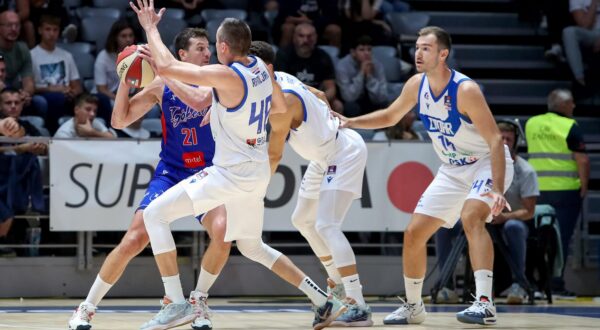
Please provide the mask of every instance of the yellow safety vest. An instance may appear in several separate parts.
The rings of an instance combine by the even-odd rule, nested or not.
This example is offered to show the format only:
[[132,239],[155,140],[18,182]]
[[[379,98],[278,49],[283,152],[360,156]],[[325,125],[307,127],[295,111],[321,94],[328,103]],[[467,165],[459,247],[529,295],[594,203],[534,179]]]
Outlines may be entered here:
[[567,138],[572,126],[577,123],[573,119],[561,116],[552,112],[532,117],[526,122],[526,135],[528,147],[529,162],[537,173],[540,192],[541,191],[578,190],[581,186],[577,168],[573,153],[568,147],[567,142]]

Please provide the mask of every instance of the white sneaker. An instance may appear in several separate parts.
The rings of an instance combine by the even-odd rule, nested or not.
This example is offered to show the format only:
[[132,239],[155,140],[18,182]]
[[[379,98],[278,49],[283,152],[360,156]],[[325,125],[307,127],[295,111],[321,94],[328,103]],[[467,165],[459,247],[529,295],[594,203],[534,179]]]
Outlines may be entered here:
[[486,300],[473,301],[473,305],[463,311],[456,314],[457,320],[464,323],[473,324],[487,325],[496,324],[496,308],[493,302]]
[[453,304],[458,303],[459,299],[459,298],[456,292],[446,287],[444,287],[439,291],[437,292],[436,299],[436,303],[441,304]]
[[178,304],[171,302],[166,296],[161,302],[162,308],[152,319],[141,326],[139,330],[163,330],[172,328],[192,322],[196,317],[191,304],[186,301],[182,303]]
[[78,307],[73,313],[68,323],[68,330],[88,330],[92,328],[91,323],[90,325],[91,320],[94,315],[96,310],[96,306],[86,302],[82,302]]
[[190,293],[189,302],[193,308],[194,312],[197,316],[191,325],[192,328],[196,330],[208,330],[212,329],[212,323],[210,318],[212,314],[207,304],[207,297],[209,296],[199,291],[193,291]]
[[526,291],[517,283],[513,283],[510,288],[508,292],[507,299],[507,304],[522,304],[525,299],[526,299],[527,295]]
[[407,303],[403,299],[399,298],[402,303],[400,307],[396,310],[390,314],[385,317],[383,321],[384,324],[418,324],[423,323],[427,315],[423,302],[411,304]]

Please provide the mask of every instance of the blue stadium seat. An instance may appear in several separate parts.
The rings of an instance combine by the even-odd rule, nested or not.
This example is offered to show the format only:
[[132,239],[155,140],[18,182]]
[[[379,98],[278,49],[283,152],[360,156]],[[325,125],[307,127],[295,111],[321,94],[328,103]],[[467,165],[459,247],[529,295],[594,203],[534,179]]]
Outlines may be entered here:
[[245,10],[237,9],[204,9],[201,13],[201,17],[205,22],[209,22],[213,20],[219,20],[221,21],[225,19],[230,17],[235,18],[242,20],[246,20],[247,16],[247,12]]
[[161,119],[155,118],[147,118],[142,120],[142,127],[153,133],[157,135],[162,135],[162,126]]
[[61,48],[73,54],[74,53],[86,53],[91,54],[93,53],[95,49],[95,45],[87,42],[75,42],[73,43],[61,43],[57,44],[57,47]]
[[129,1],[123,0],[93,0],[93,3],[94,7],[101,8],[114,8],[118,9],[123,12],[129,8],[130,8]]
[[86,7],[76,8],[77,16],[82,20],[86,18],[94,17],[99,18],[108,18],[119,19],[123,17],[123,11],[116,8],[102,8]]
[[324,45],[318,45],[319,48],[327,53],[330,57],[332,61],[334,66],[336,65],[339,60],[339,50],[338,48],[334,46]]
[[111,27],[117,20],[116,18],[108,17],[87,17],[82,20],[81,37],[83,41],[91,42],[95,43],[97,52],[105,48],[106,40]]
[[167,45],[173,44],[176,36],[180,31],[187,27],[187,23],[185,20],[172,18],[163,17],[159,23],[158,26],[162,40]]

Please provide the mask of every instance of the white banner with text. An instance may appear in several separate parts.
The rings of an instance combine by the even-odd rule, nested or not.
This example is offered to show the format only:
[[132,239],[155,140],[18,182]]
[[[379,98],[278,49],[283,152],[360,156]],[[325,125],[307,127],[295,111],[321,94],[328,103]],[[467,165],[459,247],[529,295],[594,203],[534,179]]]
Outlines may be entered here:
[[[52,140],[50,144],[50,226],[53,231],[118,231],[127,229],[151,179],[158,160],[160,141],[114,140]],[[433,178],[440,163],[430,144],[415,142],[398,142],[394,143],[368,143],[368,160],[364,178],[362,198],[354,202],[345,220],[343,229],[347,231],[402,231],[406,228],[411,214],[422,193]],[[270,184],[265,201],[265,231],[296,231],[289,219],[295,207],[300,181],[308,162],[298,156],[291,148],[287,148],[282,161]],[[192,216],[175,221],[171,228],[178,231],[203,230]]]

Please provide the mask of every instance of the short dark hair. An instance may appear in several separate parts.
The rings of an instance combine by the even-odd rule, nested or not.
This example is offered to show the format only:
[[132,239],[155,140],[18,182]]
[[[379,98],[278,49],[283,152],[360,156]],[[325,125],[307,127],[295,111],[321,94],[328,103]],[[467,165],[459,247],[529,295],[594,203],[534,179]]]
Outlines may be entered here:
[[497,125],[498,129],[502,132],[511,132],[513,133],[515,138],[514,145],[510,146],[511,150],[515,149],[518,145],[518,141],[520,136],[519,126],[515,123],[511,121],[503,120],[498,120]]
[[98,97],[95,96],[90,94],[84,93],[78,97],[77,98],[75,103],[75,107],[78,107],[85,103],[88,103],[93,104],[97,106],[99,105],[99,101]]
[[371,37],[367,35],[362,35],[357,38],[353,39],[352,43],[351,44],[351,49],[356,49],[357,47],[362,45],[367,46],[372,46],[372,44],[373,42]]
[[248,54],[256,56],[263,60],[267,64],[273,64],[275,60],[275,53],[272,46],[268,43],[263,41],[252,41]]
[[238,55],[244,55],[248,54],[252,39],[251,31],[248,25],[244,21],[234,18],[226,18],[221,24],[219,28],[219,38],[221,42],[226,42],[229,46],[232,52]]
[[441,28],[436,26],[428,26],[419,30],[418,36],[424,36],[432,34],[436,37],[437,42],[440,49],[446,49],[451,50],[451,45],[452,43],[451,38],[448,32]]
[[6,87],[0,91],[0,95],[7,94],[20,94],[19,90],[15,88],[11,87]]
[[58,26],[60,27],[61,23],[61,18],[56,16],[45,14],[44,14],[40,17],[38,26],[42,26],[44,23],[49,25]]
[[179,32],[176,36],[174,40],[175,53],[175,57],[179,60],[181,60],[178,53],[180,49],[188,50],[189,46],[190,39],[195,38],[204,38],[208,40],[208,34],[206,30],[201,28],[186,28]]

